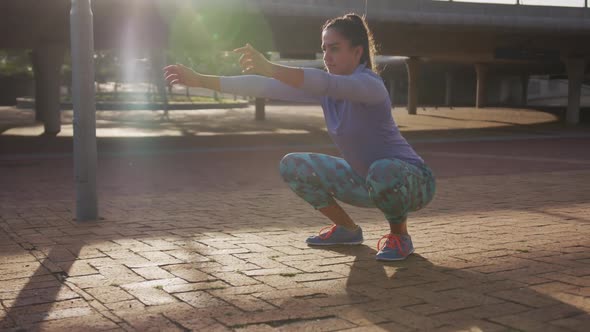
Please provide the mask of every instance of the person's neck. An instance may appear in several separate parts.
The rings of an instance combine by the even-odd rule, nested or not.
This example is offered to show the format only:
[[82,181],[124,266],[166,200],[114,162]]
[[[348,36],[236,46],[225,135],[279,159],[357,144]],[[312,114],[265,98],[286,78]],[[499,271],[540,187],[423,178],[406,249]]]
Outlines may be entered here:
[[357,67],[358,66],[354,66],[356,67],[350,68],[340,75],[352,75],[355,71]]

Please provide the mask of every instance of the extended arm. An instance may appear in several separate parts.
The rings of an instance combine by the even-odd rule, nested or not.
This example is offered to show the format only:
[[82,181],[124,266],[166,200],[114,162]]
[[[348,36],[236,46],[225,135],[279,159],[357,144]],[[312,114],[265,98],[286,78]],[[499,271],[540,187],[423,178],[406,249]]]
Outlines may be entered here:
[[222,92],[248,96],[268,98],[298,102],[320,102],[321,97],[293,87],[275,79],[256,75],[230,76],[223,77],[212,75],[205,75],[197,73],[187,67],[177,64],[164,68],[167,82],[171,85],[180,84],[190,87],[200,87]]
[[298,68],[285,66],[270,62],[263,55],[248,44],[246,46],[235,50],[237,52],[243,54],[239,62],[245,73],[253,73],[276,79],[292,87],[303,90],[312,95],[326,96],[358,102],[369,103],[378,103],[384,101],[388,97],[388,93],[383,83],[379,78],[363,72],[357,73],[350,75],[334,75],[318,69],[308,68]]

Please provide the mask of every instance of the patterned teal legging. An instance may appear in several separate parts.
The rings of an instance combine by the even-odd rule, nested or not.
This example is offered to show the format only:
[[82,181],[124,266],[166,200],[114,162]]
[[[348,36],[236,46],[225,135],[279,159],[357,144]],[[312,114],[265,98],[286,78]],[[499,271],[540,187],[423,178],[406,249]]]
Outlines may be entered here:
[[435,178],[428,165],[418,166],[396,159],[383,159],[375,161],[370,167],[366,179],[358,175],[344,159],[322,154],[312,153],[292,153],[285,156],[280,162],[280,172],[285,181],[295,193],[309,203],[315,208],[319,209],[336,204],[335,199],[354,206],[380,209],[391,224],[398,224],[406,221],[408,212],[416,211],[427,205],[433,199],[436,189]]

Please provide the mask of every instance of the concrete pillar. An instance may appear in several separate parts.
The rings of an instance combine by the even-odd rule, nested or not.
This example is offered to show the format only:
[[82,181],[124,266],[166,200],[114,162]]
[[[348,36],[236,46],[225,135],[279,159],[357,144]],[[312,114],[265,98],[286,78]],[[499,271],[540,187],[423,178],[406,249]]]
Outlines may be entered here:
[[407,104],[408,114],[417,114],[418,90],[418,79],[420,71],[420,63],[419,59],[415,58],[408,58],[405,63],[407,68],[408,76],[408,99]]
[[255,101],[255,119],[259,121],[261,121],[265,120],[265,105],[266,99],[264,98],[256,98]]
[[511,97],[511,83],[509,77],[503,77],[500,82],[500,94],[499,98],[501,104],[507,105],[510,103]]
[[449,71],[446,74],[445,95],[445,105],[449,107],[452,107],[452,103],[453,85],[453,73]]
[[34,49],[31,53],[31,59],[34,76],[34,94],[35,104],[34,108],[35,114],[35,122],[43,122],[43,115],[41,112],[40,108],[36,106],[38,102],[44,99],[42,95],[44,91],[41,83],[42,81],[42,74],[39,63],[40,62],[41,54],[40,50],[36,50]]
[[63,64],[66,49],[64,45],[52,44],[41,44],[33,50],[32,58],[35,81],[35,108],[36,120],[44,123],[44,135],[55,135],[61,131],[60,88],[62,80],[61,73],[61,68]]
[[488,67],[483,64],[476,64],[475,66],[477,77],[476,103],[476,108],[481,108],[485,107],[486,100],[487,79]]
[[569,124],[574,125],[579,123],[580,112],[581,94],[585,68],[586,65],[584,59],[572,58],[566,59],[566,63],[568,78],[568,103],[566,115],[566,123]]
[[528,96],[529,74],[521,74],[521,103],[522,106],[527,106]]

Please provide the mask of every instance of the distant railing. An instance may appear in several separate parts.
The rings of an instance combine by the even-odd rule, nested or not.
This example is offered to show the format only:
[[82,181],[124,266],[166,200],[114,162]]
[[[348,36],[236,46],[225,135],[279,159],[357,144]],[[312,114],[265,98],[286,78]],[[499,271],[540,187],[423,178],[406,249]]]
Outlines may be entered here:
[[558,1],[546,0],[435,0],[437,1],[460,2],[483,3],[499,4],[518,5],[546,6],[567,7],[571,7],[588,8],[588,0],[562,0]]

